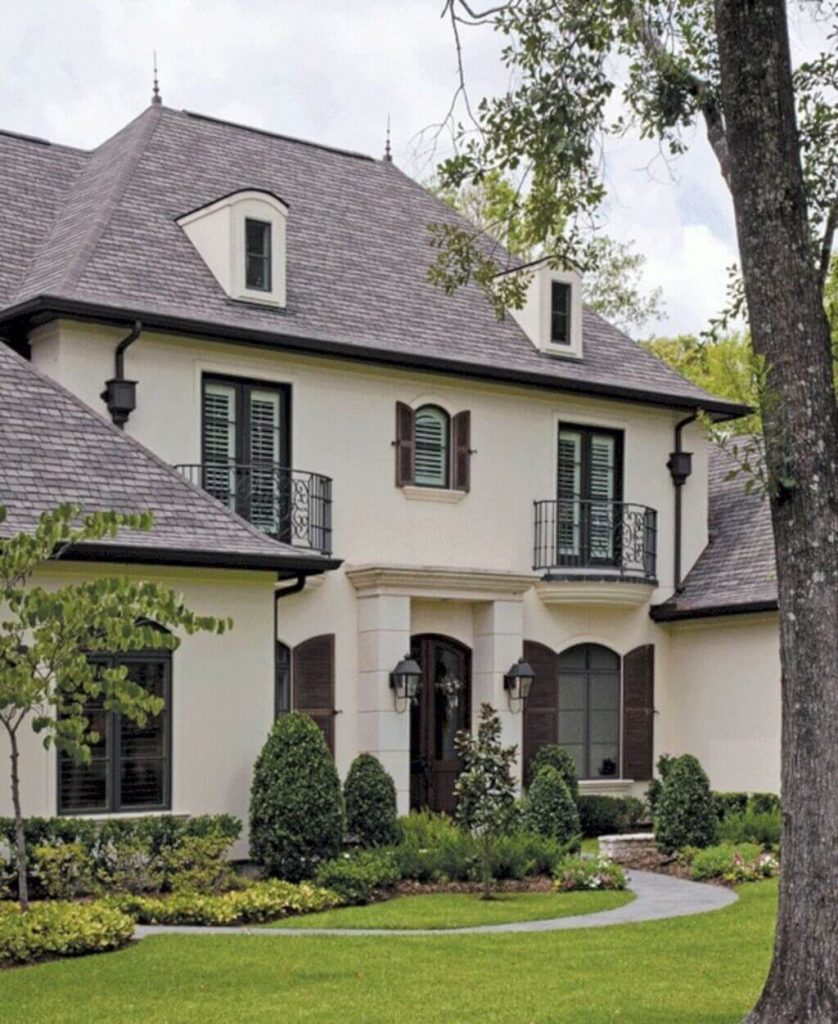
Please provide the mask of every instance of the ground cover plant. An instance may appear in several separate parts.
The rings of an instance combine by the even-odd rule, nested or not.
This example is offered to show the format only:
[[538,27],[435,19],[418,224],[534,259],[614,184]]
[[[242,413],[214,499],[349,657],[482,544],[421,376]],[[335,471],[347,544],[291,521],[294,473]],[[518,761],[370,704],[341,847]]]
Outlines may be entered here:
[[471,893],[436,893],[402,896],[369,906],[339,908],[303,918],[287,919],[269,927],[333,928],[444,929],[558,918],[610,910],[631,901],[633,894],[625,892],[578,892],[557,894],[549,892],[498,892],[492,901],[476,900]]
[[124,945],[130,940],[134,930],[134,920],[118,909],[102,903],[73,903],[54,901],[32,904],[24,912],[15,904],[7,904],[0,907],[0,966],[16,963],[27,963],[47,958],[73,956],[112,950]]
[[271,1024],[278,1020],[331,1024],[336,1020],[392,1024],[395,1006],[403,1024],[562,1024],[736,1024],[758,993],[769,965],[775,913],[776,881],[740,888],[738,902],[722,911],[640,924],[544,933],[475,935],[444,934],[387,938],[295,936],[155,936],[109,956],[42,964],[23,971],[5,972],[3,983],[3,1024],[78,1024],[80,1007],[86,1024],[203,1024],[210,1019],[232,1024]]

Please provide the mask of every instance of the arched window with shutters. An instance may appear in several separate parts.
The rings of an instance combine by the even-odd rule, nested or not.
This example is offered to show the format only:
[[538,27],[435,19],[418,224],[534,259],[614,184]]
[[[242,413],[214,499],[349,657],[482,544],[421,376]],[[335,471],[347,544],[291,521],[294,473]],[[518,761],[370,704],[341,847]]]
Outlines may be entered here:
[[450,419],[447,412],[438,406],[425,405],[415,411],[415,470],[414,483],[419,486],[445,488],[449,486],[450,466]]
[[621,711],[621,685],[620,656],[613,651],[599,644],[579,644],[558,655],[558,744],[574,758],[579,777],[583,779],[620,777]]

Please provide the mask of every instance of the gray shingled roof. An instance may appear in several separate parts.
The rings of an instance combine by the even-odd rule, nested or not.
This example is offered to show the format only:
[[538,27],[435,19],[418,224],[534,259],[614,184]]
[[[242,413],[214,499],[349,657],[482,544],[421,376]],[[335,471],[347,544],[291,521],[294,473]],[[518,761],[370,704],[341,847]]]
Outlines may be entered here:
[[714,445],[710,459],[709,520],[710,542],[685,579],[683,590],[678,596],[653,610],[655,619],[691,618],[715,613],[754,610],[776,606],[777,592],[774,542],[768,500],[755,489],[750,493],[745,492],[745,477],[741,472],[729,480],[725,478],[735,466],[734,458]]
[[[152,107],[90,154],[2,134],[0,144],[0,321],[34,308],[96,312],[114,318],[141,315],[148,327],[167,325],[209,334],[437,370],[687,407],[698,405],[725,416],[742,408],[711,396],[679,375],[589,309],[583,319],[584,360],[562,359],[537,351],[510,316],[500,324],[477,286],[468,286],[449,298],[425,279],[433,254],[428,243],[428,225],[457,215],[391,164],[160,107]],[[270,190],[288,203],[288,304],[283,310],[229,300],[176,221],[182,215],[243,187]]]
[[116,538],[77,548],[65,557],[185,565],[213,565],[290,572],[300,569],[317,572],[338,564],[274,541],[201,490],[188,483],[177,472],[4,345],[0,344],[0,504],[7,508],[7,519],[0,526],[0,537],[32,529],[41,513],[63,503],[79,504],[85,511],[154,512],[154,525],[150,532],[122,530]]

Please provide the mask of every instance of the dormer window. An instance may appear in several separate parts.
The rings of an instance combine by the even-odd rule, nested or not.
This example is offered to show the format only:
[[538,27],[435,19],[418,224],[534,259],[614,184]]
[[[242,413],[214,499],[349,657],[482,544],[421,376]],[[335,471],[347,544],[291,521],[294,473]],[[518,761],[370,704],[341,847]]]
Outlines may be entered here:
[[221,198],[178,219],[178,223],[224,291],[231,299],[279,307],[286,305],[286,226],[288,207],[280,198],[268,192],[248,189]]
[[271,291],[271,222],[260,221],[247,218],[245,222],[245,271],[246,279],[245,283],[247,288],[267,292]]
[[535,347],[542,352],[560,357],[581,359],[583,355],[582,324],[582,284],[580,274],[572,269],[552,268],[545,259],[533,269],[523,271],[528,277],[525,305],[520,309],[512,309],[512,315]]
[[552,284],[551,295],[551,343],[561,345],[569,345],[571,341],[571,285],[567,283],[553,280]]

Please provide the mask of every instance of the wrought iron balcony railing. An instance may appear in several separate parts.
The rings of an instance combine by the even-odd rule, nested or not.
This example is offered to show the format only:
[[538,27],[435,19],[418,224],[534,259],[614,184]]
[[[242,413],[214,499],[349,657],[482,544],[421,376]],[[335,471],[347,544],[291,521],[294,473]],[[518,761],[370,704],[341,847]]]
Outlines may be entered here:
[[179,464],[174,467],[192,483],[202,488],[257,527],[277,539],[304,550],[330,555],[332,540],[331,505],[331,478],[315,473],[284,467],[272,462],[237,463],[231,462],[208,462],[192,464]]
[[657,510],[640,505],[596,499],[589,500],[560,498],[535,502],[534,570],[547,573],[598,570],[604,574],[652,580],[656,573],[657,525]]

